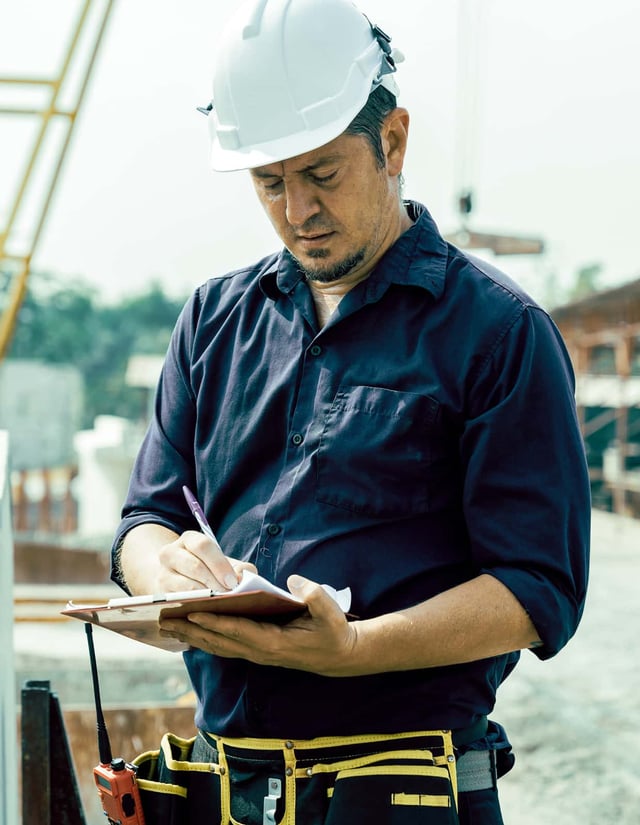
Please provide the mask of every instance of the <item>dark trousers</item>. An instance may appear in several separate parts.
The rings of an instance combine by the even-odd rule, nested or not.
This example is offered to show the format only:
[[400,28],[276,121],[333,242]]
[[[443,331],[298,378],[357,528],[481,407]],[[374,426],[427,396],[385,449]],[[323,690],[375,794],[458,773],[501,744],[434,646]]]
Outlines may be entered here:
[[490,788],[484,790],[468,792],[459,794],[458,803],[458,811],[459,825],[504,825],[499,802],[497,789]]

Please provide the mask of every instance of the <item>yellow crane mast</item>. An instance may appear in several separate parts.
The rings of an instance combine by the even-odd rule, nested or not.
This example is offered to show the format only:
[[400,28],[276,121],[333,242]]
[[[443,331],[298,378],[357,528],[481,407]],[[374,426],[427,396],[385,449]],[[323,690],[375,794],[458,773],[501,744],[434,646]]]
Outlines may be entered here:
[[[32,259],[42,232],[71,138],[76,119],[84,97],[112,8],[115,0],[84,0],[58,73],[55,77],[0,77],[0,89],[40,89],[43,93],[44,102],[37,106],[0,106],[0,116],[37,119],[38,128],[13,200],[0,227],[0,277],[4,282],[0,297],[0,362],[6,354],[15,328],[20,308],[26,293]],[[42,165],[48,166],[45,185],[39,194],[27,204],[36,175]],[[68,89],[72,73],[76,81],[76,90],[70,96],[70,105],[60,106],[62,92]],[[52,153],[51,146],[54,126],[62,131],[62,137]],[[27,215],[27,232],[23,224],[16,232],[20,217]]]

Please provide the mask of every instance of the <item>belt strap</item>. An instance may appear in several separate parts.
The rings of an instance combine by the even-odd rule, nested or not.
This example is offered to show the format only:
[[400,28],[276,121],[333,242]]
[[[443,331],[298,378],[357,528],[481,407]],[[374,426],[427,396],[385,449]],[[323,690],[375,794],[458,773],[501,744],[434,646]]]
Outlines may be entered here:
[[[456,768],[458,792],[466,792],[496,787],[495,757],[493,750],[470,750],[456,757]],[[476,741],[486,735],[488,724],[487,717],[483,716],[470,726],[452,731],[452,741],[455,749]],[[278,747],[279,743],[256,740],[225,740],[233,745],[256,748]],[[213,740],[211,744],[218,740],[218,748],[222,744],[219,737],[212,734],[204,734],[207,741]],[[329,743],[323,743],[324,748]]]
[[496,779],[494,758],[494,752],[490,750],[470,750],[457,758],[456,765],[458,793],[488,789],[496,787]]

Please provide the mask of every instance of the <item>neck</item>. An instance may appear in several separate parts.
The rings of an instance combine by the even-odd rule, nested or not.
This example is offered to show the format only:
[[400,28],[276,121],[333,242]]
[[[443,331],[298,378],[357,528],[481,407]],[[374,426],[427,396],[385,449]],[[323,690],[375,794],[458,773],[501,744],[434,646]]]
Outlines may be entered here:
[[316,281],[308,279],[308,283],[313,297],[320,325],[324,326],[338,305],[341,299],[357,284],[365,280],[383,255],[398,238],[413,225],[413,222],[403,207],[398,224],[397,231],[392,235],[392,239],[388,244],[384,245],[372,261],[368,262],[367,267],[352,271],[340,279],[328,282]]
[[343,283],[319,284],[312,282],[308,282],[314,302],[319,325],[323,327],[329,319],[338,305],[343,296],[351,289],[353,285]]

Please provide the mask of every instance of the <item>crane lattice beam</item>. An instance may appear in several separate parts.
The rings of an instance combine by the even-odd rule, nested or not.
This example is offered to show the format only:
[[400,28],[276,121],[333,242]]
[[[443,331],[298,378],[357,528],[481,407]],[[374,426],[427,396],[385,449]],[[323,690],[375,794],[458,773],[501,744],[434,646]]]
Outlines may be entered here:
[[[6,354],[17,322],[18,314],[26,293],[32,259],[41,235],[69,145],[76,119],[83,100],[112,8],[115,0],[105,0],[96,4],[96,0],[85,0],[74,29],[58,75],[52,78],[22,77],[0,77],[0,87],[8,86],[20,88],[24,86],[37,87],[49,92],[48,100],[41,107],[0,106],[0,116],[38,117],[40,124],[26,166],[7,216],[6,223],[0,229],[0,274],[6,278],[6,295],[0,309],[0,362]],[[19,252],[16,248],[15,229],[39,160],[43,155],[53,122],[62,122],[66,127],[63,138],[51,160],[51,169],[48,182],[34,211],[34,218],[26,244]],[[88,57],[81,72],[81,80],[72,105],[64,108],[58,108],[58,99],[71,70],[76,68],[84,37],[89,41]],[[92,24],[92,7],[102,6],[94,17],[98,21]]]

